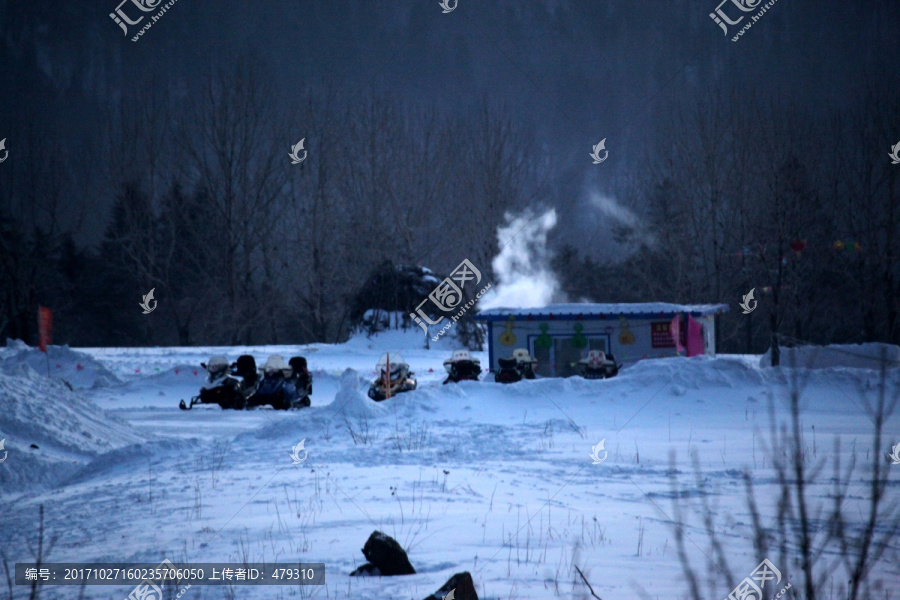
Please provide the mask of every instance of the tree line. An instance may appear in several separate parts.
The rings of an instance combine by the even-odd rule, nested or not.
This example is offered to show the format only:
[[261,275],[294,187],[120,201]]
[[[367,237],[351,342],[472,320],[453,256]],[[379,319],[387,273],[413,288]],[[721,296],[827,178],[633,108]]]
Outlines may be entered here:
[[[96,133],[104,150],[95,164],[110,198],[98,198],[88,191],[86,173],[71,167],[71,150],[54,146],[54,134],[33,121],[19,124],[17,151],[0,169],[0,334],[35,343],[37,306],[50,306],[56,313],[56,342],[76,345],[219,344],[337,342],[359,324],[372,278],[388,265],[427,267],[444,274],[468,257],[492,281],[497,227],[527,207],[564,207],[577,218],[582,204],[559,184],[575,170],[539,154],[540,141],[501,105],[480,98],[454,110],[404,104],[374,90],[349,96],[317,85],[287,103],[272,86],[273,77],[253,64],[240,63],[207,76],[192,93],[149,84],[113,103]],[[898,170],[887,154],[900,138],[900,102],[890,93],[892,76],[883,76],[838,107],[791,105],[734,91],[694,91],[658,118],[657,137],[646,144],[646,156],[612,176],[604,191],[632,212],[633,219],[611,219],[613,243],[600,256],[590,251],[595,239],[571,239],[563,222],[551,240],[561,300],[608,302],[725,302],[732,308],[717,328],[722,352],[761,352],[780,343],[900,341],[900,195]],[[79,241],[77,231],[98,225],[104,231],[98,244]],[[137,303],[153,287],[159,308],[144,316]],[[759,307],[745,316],[737,305],[752,288]],[[294,165],[287,153],[302,138],[307,157]]]
[[[506,212],[533,202],[543,174],[528,159],[530,136],[501,107],[484,99],[454,114],[400,104],[375,91],[354,98],[312,88],[303,97],[281,105],[270,75],[243,61],[209,76],[191,96],[151,86],[124,97],[103,119],[102,177],[113,198],[100,243],[92,245],[75,242],[78,229],[104,218],[103,203],[78,192],[79,174],[51,156],[53,135],[34,124],[34,135],[16,134],[21,146],[35,144],[30,154],[19,152],[0,172],[0,333],[35,343],[37,306],[49,306],[55,310],[55,342],[80,345],[219,344],[334,342],[344,339],[360,317],[352,315],[368,277],[386,264],[423,265],[448,274],[464,257],[487,266],[495,250],[495,228]],[[137,303],[152,288],[159,308],[144,316]],[[287,153],[303,138],[307,156],[295,165]]]
[[[771,347],[777,356],[779,343],[900,342],[900,168],[888,155],[900,138],[900,100],[891,91],[888,76],[874,79],[843,107],[818,109],[717,90],[704,92],[673,107],[667,119],[660,120],[658,141],[649,148],[641,168],[617,189],[621,203],[638,208],[639,220],[619,222],[612,232],[627,251],[625,260],[590,258],[569,243],[558,252],[553,263],[570,297],[625,301],[666,300],[695,303],[724,302],[731,308],[718,327],[719,348],[727,352],[762,352]],[[752,289],[757,305],[747,315],[738,305]]]

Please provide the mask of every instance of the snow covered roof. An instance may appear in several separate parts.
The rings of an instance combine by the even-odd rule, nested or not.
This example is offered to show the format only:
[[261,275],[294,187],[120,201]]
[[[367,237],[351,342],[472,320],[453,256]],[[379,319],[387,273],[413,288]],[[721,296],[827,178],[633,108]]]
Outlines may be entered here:
[[563,320],[583,319],[588,320],[597,320],[616,319],[621,315],[626,315],[632,318],[653,318],[672,317],[677,314],[688,313],[694,316],[698,316],[723,313],[729,310],[728,304],[691,304],[691,305],[655,302],[651,303],[592,303],[558,304],[534,308],[495,308],[481,311],[474,317],[479,320],[490,321],[505,321],[511,316],[524,318],[530,320],[549,320],[559,318]]

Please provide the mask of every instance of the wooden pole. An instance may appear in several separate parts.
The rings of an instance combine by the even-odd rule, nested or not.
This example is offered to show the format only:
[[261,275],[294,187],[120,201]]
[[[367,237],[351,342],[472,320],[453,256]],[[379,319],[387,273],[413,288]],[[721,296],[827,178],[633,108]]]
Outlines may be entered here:
[[386,356],[385,388],[385,393],[386,399],[391,399],[391,373],[389,353],[387,353]]

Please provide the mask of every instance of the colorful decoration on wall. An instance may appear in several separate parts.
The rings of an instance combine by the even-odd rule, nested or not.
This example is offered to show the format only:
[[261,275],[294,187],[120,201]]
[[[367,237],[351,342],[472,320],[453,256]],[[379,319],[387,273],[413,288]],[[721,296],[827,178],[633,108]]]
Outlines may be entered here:
[[618,338],[620,344],[625,345],[629,345],[634,344],[635,340],[634,335],[630,332],[629,325],[627,321],[624,317],[620,317],[620,323],[621,331]]
[[549,349],[553,344],[551,336],[547,333],[549,328],[549,327],[546,323],[542,323],[539,327],[542,333],[538,337],[535,341],[534,345],[536,349]]
[[573,326],[576,333],[573,337],[571,343],[573,348],[579,349],[583,349],[588,345],[588,341],[586,337],[582,334],[583,326],[581,323],[577,323]]
[[516,341],[516,337],[512,331],[514,324],[514,316],[510,315],[509,319],[505,325],[506,331],[501,335],[499,339],[499,343],[506,346],[511,346],[515,345]]

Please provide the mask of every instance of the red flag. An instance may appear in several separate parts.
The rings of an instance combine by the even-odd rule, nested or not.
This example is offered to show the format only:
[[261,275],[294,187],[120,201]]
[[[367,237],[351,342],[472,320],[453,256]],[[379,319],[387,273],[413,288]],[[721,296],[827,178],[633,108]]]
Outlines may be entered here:
[[39,347],[42,352],[47,352],[47,346],[52,344],[52,313],[51,309],[44,307],[39,307],[38,321],[39,329]]
[[680,353],[685,349],[681,342],[681,322],[680,315],[675,315],[672,320],[670,326],[670,332],[674,341],[676,347],[676,351]]

